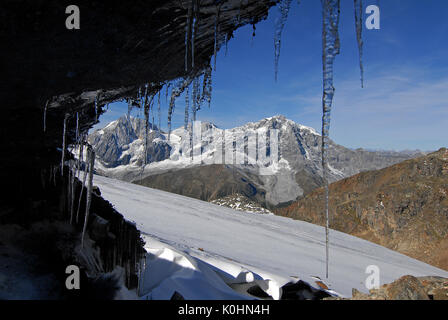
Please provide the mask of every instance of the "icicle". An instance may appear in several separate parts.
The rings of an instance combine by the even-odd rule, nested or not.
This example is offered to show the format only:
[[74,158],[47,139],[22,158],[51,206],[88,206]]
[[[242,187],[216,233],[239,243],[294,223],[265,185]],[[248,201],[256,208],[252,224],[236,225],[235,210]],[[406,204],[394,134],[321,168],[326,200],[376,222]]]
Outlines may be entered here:
[[58,166],[54,166],[53,171],[53,183],[55,187],[57,184],[56,178],[57,172],[57,170]]
[[151,100],[151,108],[150,106],[152,116],[151,129],[151,130],[155,130],[154,127],[155,123],[154,125],[155,121],[154,123],[154,105],[155,95],[154,95]]
[[61,176],[63,176],[64,168],[65,157],[66,141],[66,130],[67,120],[69,116],[69,115],[67,112],[64,117],[63,128],[63,140],[62,147],[61,166]]
[[190,3],[188,7],[187,18],[186,26],[185,41],[185,72],[188,72],[188,60],[189,44],[191,40],[191,28],[192,12],[193,10],[192,5],[194,4]]
[[356,32],[359,54],[360,75],[361,77],[361,86],[363,89],[364,85],[364,71],[362,59],[363,51],[362,31],[363,25],[363,21],[362,17],[363,11],[363,5],[362,0],[354,0],[354,8],[355,20]]
[[[81,204],[82,195],[84,190],[87,176],[88,172],[88,149],[87,151],[86,159],[84,162],[84,174],[81,189],[79,197],[77,210],[76,219],[76,224],[78,223],[79,219],[79,212]],[[82,148],[80,152],[81,154],[81,160],[84,160],[82,159],[83,155],[82,152],[85,141],[83,141],[82,144]]]
[[191,45],[192,65],[192,69],[194,69],[195,65],[195,44],[196,36],[198,32],[199,12],[199,8],[200,4],[199,4],[198,0],[192,0],[193,12],[193,21],[192,32]]
[[79,138],[79,114],[77,111],[76,116],[76,127],[75,138],[75,142],[78,142]]
[[128,120],[130,120],[130,116],[133,108],[132,102],[129,98],[128,100],[127,98],[128,108],[127,114]]
[[278,67],[280,55],[281,43],[281,35],[287,20],[290,8],[291,2],[293,0],[281,0],[278,6],[280,12],[280,16],[277,20],[275,26],[274,44],[275,56],[274,62],[275,74],[275,80],[277,83],[278,73]]
[[209,109],[211,107],[212,91],[212,71],[210,68],[209,71],[207,85],[207,93],[206,98],[208,105]]
[[252,24],[253,30],[251,41],[251,47],[253,46],[255,37],[256,35],[256,27],[255,23]]
[[322,104],[323,108],[322,125],[322,159],[323,175],[325,190],[325,207],[326,229],[326,276],[328,279],[329,251],[329,198],[328,175],[328,162],[327,155],[329,139],[330,120],[332,103],[335,90],[333,86],[333,65],[335,57],[340,52],[340,44],[338,30],[340,7],[340,0],[322,0],[323,14],[323,26],[322,30],[323,52],[323,93]]
[[172,115],[174,111],[175,107],[175,99],[181,95],[185,89],[189,86],[193,79],[194,78],[187,78],[182,81],[179,81],[176,86],[172,89],[170,102],[168,112],[168,141],[170,140],[171,126]]
[[148,141],[148,137],[149,129],[148,131],[149,125],[149,113],[150,103],[148,103],[148,100],[147,91],[146,89],[145,96],[143,105],[144,109],[145,123],[145,135],[144,154],[143,167],[146,166],[147,162],[147,157]]
[[72,160],[70,160],[70,168],[69,172],[70,186],[69,190],[71,191],[69,192],[70,198],[70,224],[73,224],[73,220],[74,214],[73,216],[74,208],[74,194],[75,196],[74,184],[75,178],[74,165]]
[[158,129],[159,133],[161,129],[161,104],[160,99],[161,93],[159,90],[158,95]]
[[95,112],[95,122],[99,121],[98,120],[98,93],[95,98],[95,104],[94,102]]
[[[68,170],[67,187],[67,212],[70,212],[71,204],[70,199],[71,201],[71,162],[72,161],[68,160]],[[70,221],[71,223],[71,219],[70,217]]]
[[220,6],[218,6],[217,11],[215,16],[214,35],[214,69],[216,72],[217,53],[218,45],[219,27],[220,8]]
[[[144,99],[147,99],[148,93],[148,89],[149,85],[147,82],[145,85],[145,90]],[[141,99],[141,104],[143,104],[144,100],[143,101],[143,96]]]
[[92,196],[93,180],[93,176],[95,157],[95,153],[90,145],[88,145],[87,148],[87,158],[89,163],[88,165],[89,171],[89,175],[87,189],[87,196],[86,207],[84,223],[82,234],[81,244],[83,248],[84,246],[84,239],[88,221],[90,210]]
[[166,87],[166,93],[165,91],[166,99],[166,103],[168,104],[169,89],[171,85],[171,83],[168,83]]
[[[184,124],[184,128],[186,131],[188,127],[189,117],[189,97],[189,87],[186,88],[185,99],[185,113]],[[193,113],[194,111],[194,105],[193,107]],[[194,98],[193,99],[194,101]]]
[[209,109],[211,105],[212,85],[212,70],[211,66],[208,66],[205,71],[203,81],[203,88],[202,93],[201,102],[207,101]]
[[200,107],[201,99],[199,85],[199,79],[200,78],[196,77],[193,82],[193,108],[192,106],[193,114],[193,121],[196,121],[196,114],[199,109],[200,111]]
[[228,39],[229,41],[228,36],[228,35],[226,32],[225,37],[225,57],[227,56],[228,48]]
[[78,162],[78,166],[77,173],[78,171],[77,178],[79,179],[81,168],[81,164],[83,160],[84,141],[84,136],[82,136],[81,138],[80,136],[79,149]]
[[49,100],[47,100],[44,107],[43,120],[43,132],[46,132],[46,119],[47,111]]

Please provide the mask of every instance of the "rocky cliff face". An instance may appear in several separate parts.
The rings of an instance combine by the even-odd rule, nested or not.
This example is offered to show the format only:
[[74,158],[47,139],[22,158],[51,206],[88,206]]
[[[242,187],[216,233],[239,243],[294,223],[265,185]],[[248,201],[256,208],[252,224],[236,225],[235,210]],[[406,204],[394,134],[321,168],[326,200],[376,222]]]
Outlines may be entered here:
[[[411,160],[408,160],[381,170],[365,172],[337,182],[330,185],[330,227],[337,230],[369,240],[441,268],[448,271],[448,149],[442,148],[437,152]],[[282,215],[318,224],[324,225],[323,190],[317,189],[287,208],[277,209],[276,214]]]
[[[129,181],[136,181],[145,185],[198,198],[206,201],[233,194],[229,192],[239,192],[264,205],[272,206],[295,200],[323,184],[321,162],[321,136],[312,128],[301,125],[282,116],[276,116],[227,130],[236,140],[245,141],[249,135],[265,136],[273,129],[278,129],[278,166],[266,162],[253,165],[235,165],[231,163],[212,166],[227,176],[217,181],[212,169],[208,168],[216,151],[216,145],[210,143],[211,137],[222,136],[225,131],[209,123],[201,123],[202,139],[193,146],[197,150],[201,149],[203,155],[202,162],[191,163],[191,145],[182,127],[174,130],[169,141],[166,133],[160,132],[155,128],[149,132],[146,160],[148,164],[143,171],[144,157],[144,120],[123,116],[109,124],[104,128],[96,131],[89,136],[89,140],[96,151],[99,163],[98,172],[113,177]],[[420,153],[380,152],[372,152],[361,150],[351,150],[330,141],[329,153],[330,157],[330,178],[333,182],[363,171],[382,168],[413,157]],[[223,151],[237,152],[237,148],[230,146],[233,140],[224,143],[228,148]],[[247,192],[247,182],[258,192]],[[272,148],[271,141],[267,142],[267,151]]]

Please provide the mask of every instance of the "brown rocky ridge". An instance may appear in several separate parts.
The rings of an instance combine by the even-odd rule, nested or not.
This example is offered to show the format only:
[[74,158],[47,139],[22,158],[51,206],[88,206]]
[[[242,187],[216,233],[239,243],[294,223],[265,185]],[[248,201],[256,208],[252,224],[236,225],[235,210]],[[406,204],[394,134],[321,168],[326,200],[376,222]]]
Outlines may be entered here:
[[[448,151],[445,147],[438,151],[415,159],[404,161],[398,164],[379,170],[364,172],[334,183],[330,185],[330,228],[344,232],[376,243],[448,271]],[[275,209],[276,214],[324,226],[324,208],[323,187],[309,193],[298,201],[284,208]]]

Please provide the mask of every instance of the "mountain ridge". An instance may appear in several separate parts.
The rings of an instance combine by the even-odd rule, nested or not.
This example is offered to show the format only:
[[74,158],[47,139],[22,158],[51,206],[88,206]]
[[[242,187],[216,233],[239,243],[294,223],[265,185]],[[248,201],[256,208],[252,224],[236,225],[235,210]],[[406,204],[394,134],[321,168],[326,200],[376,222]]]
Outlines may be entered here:
[[[89,135],[89,141],[96,151],[98,162],[97,171],[101,174],[127,181],[132,181],[157,188],[156,180],[170,192],[169,186],[174,174],[172,172],[180,170],[186,171],[195,167],[205,167],[195,171],[210,171],[208,167],[216,152],[211,137],[229,133],[237,138],[246,139],[249,134],[264,135],[274,129],[278,129],[279,135],[278,141],[279,161],[275,166],[271,163],[255,163],[257,165],[221,164],[232,167],[233,172],[238,172],[237,176],[243,176],[264,193],[262,203],[270,207],[295,200],[318,187],[323,185],[321,161],[321,135],[314,129],[297,123],[279,114],[256,122],[251,122],[239,127],[223,130],[209,122],[201,122],[202,140],[191,147],[190,142],[184,138],[185,129],[181,128],[172,131],[169,140],[167,134],[149,124],[147,164],[144,168],[144,120],[136,118],[124,116]],[[411,154],[391,151],[371,152],[362,150],[354,151],[330,141],[328,154],[330,166],[329,181],[334,182],[363,171],[382,168],[419,155],[417,151]],[[191,163],[190,152],[200,149],[202,153],[202,163]],[[227,139],[223,145],[237,154],[237,150]],[[263,152],[270,153],[271,144],[269,139]],[[207,200],[197,193],[190,193],[189,196]],[[184,178],[183,184],[187,186],[190,182]],[[217,192],[222,196],[230,195]],[[260,199],[251,198],[259,203]],[[268,174],[260,174],[261,170]]]
[[[407,160],[389,167],[378,170],[363,172],[336,182],[330,185],[330,227],[337,230],[371,241],[441,268],[448,270],[448,154],[447,148],[442,148],[438,151],[418,158]],[[318,188],[296,202],[284,208],[275,209],[275,214],[309,222],[315,224],[324,225],[323,209],[323,188]]]

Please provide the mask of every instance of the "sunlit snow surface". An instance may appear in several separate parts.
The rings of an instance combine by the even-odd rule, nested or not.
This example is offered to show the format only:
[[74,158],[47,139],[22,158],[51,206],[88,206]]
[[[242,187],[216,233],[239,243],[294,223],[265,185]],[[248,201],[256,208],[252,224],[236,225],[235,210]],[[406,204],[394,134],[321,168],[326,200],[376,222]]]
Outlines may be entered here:
[[374,265],[380,267],[380,284],[389,283],[406,274],[418,276],[433,275],[448,277],[447,272],[367,241],[339,232],[330,230],[330,269],[329,280],[325,279],[325,232],[323,227],[282,217],[241,212],[202,201],[95,175],[93,183],[99,187],[103,197],[112,203],[118,211],[129,220],[134,221],[145,237],[148,258],[142,286],[140,293],[144,298],[169,299],[176,290],[187,299],[237,299],[245,297],[225,284],[231,283],[260,281],[260,286],[275,298],[281,296],[278,288],[290,281],[302,280],[317,288],[313,276],[321,277],[332,290],[349,298],[353,287],[366,293],[365,281],[368,275],[365,271],[367,266]]

